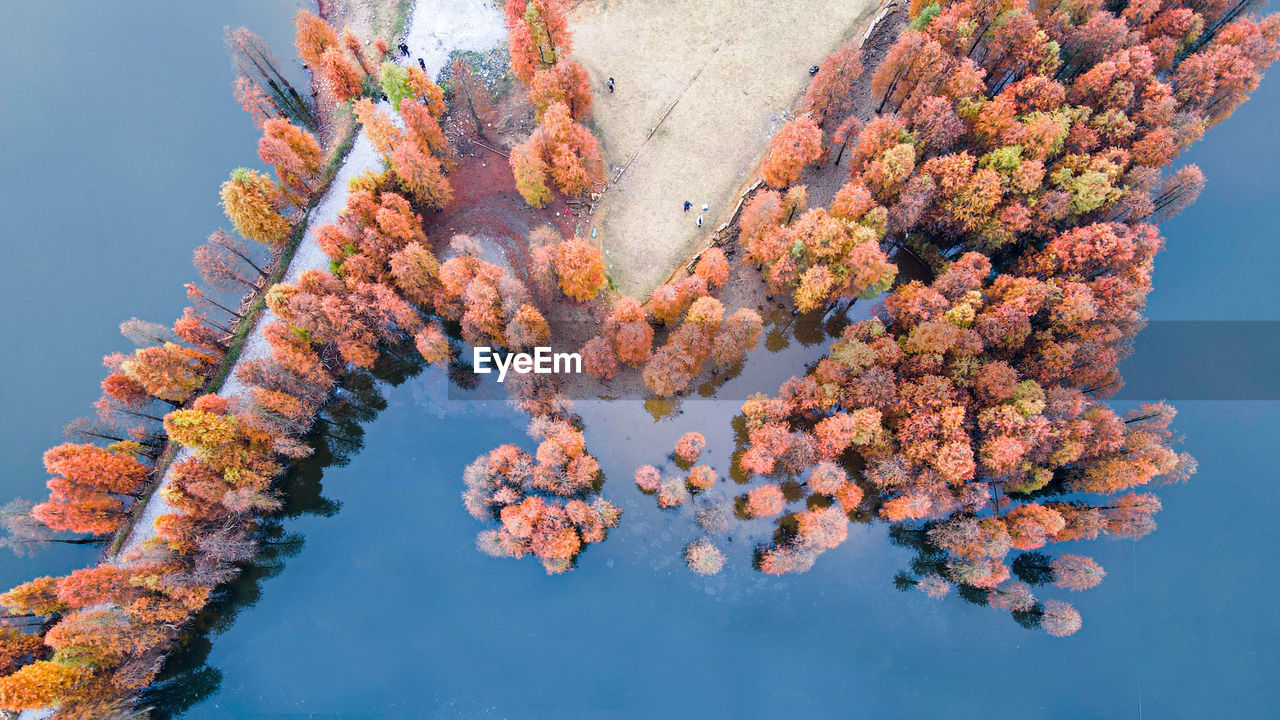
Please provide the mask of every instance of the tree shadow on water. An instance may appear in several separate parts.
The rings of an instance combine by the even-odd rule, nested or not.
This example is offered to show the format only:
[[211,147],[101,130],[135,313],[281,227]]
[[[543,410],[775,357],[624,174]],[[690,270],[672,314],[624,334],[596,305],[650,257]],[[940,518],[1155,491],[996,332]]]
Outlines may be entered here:
[[[948,565],[948,554],[930,540],[928,533],[932,523],[911,523],[901,522],[890,525],[889,538],[892,544],[916,551],[908,570],[898,571],[893,580],[895,587],[904,593],[917,588],[924,578],[934,576],[946,578],[955,584],[956,594],[962,601],[979,606],[992,606],[993,591],[961,582]],[[1052,581],[1053,577],[1048,556],[1037,552],[1023,552],[1012,564],[1013,574],[1020,580],[1034,586]],[[1008,609],[1010,616],[1019,626],[1029,630],[1040,628],[1045,607],[1037,600],[1031,607],[1022,610]]]
[[137,707],[149,709],[152,720],[167,720],[181,715],[218,693],[223,672],[208,663],[215,637],[229,629],[243,610],[254,607],[262,596],[265,581],[282,573],[287,559],[301,553],[305,540],[302,534],[285,528],[285,521],[306,516],[331,517],[338,514],[342,504],[324,495],[323,476],[327,468],[347,466],[363,447],[364,427],[388,406],[381,392],[381,385],[397,386],[422,372],[425,364],[411,360],[412,351],[396,352],[405,348],[391,348],[371,371],[356,370],[348,373],[306,439],[314,454],[293,463],[276,484],[283,504],[279,512],[261,521],[254,535],[259,547],[253,560],[241,566],[238,577],[217,589],[209,604],[196,616],[175,650],[168,655],[156,680],[141,694]]

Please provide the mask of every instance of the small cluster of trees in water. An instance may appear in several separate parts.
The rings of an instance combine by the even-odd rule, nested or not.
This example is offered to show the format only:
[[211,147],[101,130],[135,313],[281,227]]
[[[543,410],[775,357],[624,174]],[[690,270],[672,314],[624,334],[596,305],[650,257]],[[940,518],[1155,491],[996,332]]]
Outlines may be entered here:
[[[862,59],[856,42],[845,43],[823,62],[805,97],[806,114],[778,130],[760,168],[767,185],[746,203],[740,223],[740,260],[759,266],[772,292],[788,292],[803,311],[888,289],[895,273],[885,249],[907,247],[937,270],[936,280],[898,286],[875,318],[849,327],[811,371],[742,406],[747,441],[730,471],[758,482],[730,504],[704,501],[721,477],[701,459],[706,440],[695,430],[674,448],[685,475],[667,479],[652,465],[638,469],[635,482],[664,508],[694,507],[707,534],[684,549],[687,562],[698,573],[718,573],[726,560],[714,541],[737,519],[779,518],[773,541],[756,549],[754,566],[771,575],[803,571],[846,538],[851,517],[878,517],[894,524],[894,538],[920,551],[898,586],[990,604],[1054,635],[1071,635],[1082,623],[1069,603],[1036,597],[1035,585],[1082,591],[1105,574],[1085,555],[1044,555],[1048,543],[1147,534],[1160,503],[1144,486],[1189,476],[1195,463],[1172,449],[1172,409],[1161,404],[1118,415],[1102,399],[1120,383],[1115,369],[1139,327],[1160,237],[1152,224],[1191,202],[1203,181],[1194,166],[1163,176],[1172,157],[1242,102],[1280,51],[1278,19],[1252,17],[1249,2],[1045,6],[965,1],[911,7],[911,22],[870,76],[871,97],[859,99]],[[296,20],[298,53],[312,69],[326,101],[354,112],[387,168],[356,177],[338,220],[313,231],[331,266],[268,288],[272,264],[221,231],[196,253],[197,268],[212,288],[256,290],[237,311],[193,284],[191,298],[227,314],[222,321],[189,307],[172,329],[130,321],[125,333],[152,341],[131,356],[110,356],[97,419],[72,423],[73,440],[46,453],[50,499],[5,519],[14,545],[51,539],[55,530],[99,536],[121,530],[160,475],[170,512],[155,520],[156,535],[109,562],[59,578],[39,578],[0,595],[0,708],[55,707],[60,717],[103,717],[127,710],[185,628],[254,554],[267,516],[281,505],[276,480],[285,466],[311,454],[307,434],[343,374],[413,348],[428,363],[449,363],[458,340],[517,350],[553,340],[543,309],[553,302],[600,319],[602,331],[582,348],[585,369],[605,382],[633,370],[656,396],[678,395],[706,366],[731,367],[759,342],[763,322],[750,307],[730,312],[711,294],[729,281],[731,260],[719,247],[703,252],[692,273],[660,286],[647,300],[601,296],[609,285],[598,247],[545,226],[529,236],[527,269],[487,263],[473,238],[427,239],[421,214],[448,206],[456,154],[442,126],[451,101],[424,71],[390,64],[386,43],[365,44],[303,11]],[[562,572],[621,520],[618,508],[598,496],[603,478],[568,398],[546,377],[508,382],[538,444],[534,455],[507,444],[481,457],[464,472],[466,509],[497,526],[480,533],[479,548],[502,557],[534,556],[551,573]],[[535,207],[553,193],[579,194],[603,178],[597,143],[584,124],[591,101],[585,70],[572,60],[563,0],[512,0],[506,4],[513,72],[524,84],[539,125],[510,155],[514,186]],[[290,88],[260,39],[239,30],[230,37],[242,73],[235,91],[264,131],[259,154],[277,175],[238,169],[222,188],[222,203],[237,232],[281,257],[325,181],[315,108]],[[218,396],[210,382],[231,365],[232,340],[248,334],[254,301],[273,311],[260,328],[270,354],[235,366],[245,392]],[[827,207],[808,208],[802,176],[835,153],[829,172],[847,157],[848,180]],[[451,108],[484,106],[484,87],[456,63]],[[395,117],[372,99],[385,94]]]

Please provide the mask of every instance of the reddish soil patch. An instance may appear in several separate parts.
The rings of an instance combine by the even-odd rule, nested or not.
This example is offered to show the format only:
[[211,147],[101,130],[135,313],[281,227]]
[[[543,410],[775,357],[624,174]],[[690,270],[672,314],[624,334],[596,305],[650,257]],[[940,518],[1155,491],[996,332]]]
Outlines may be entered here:
[[553,349],[573,353],[598,332],[598,326],[608,312],[608,301],[603,298],[586,303],[573,302],[557,290],[539,287],[531,276],[527,237],[532,230],[543,225],[553,225],[566,237],[573,235],[581,211],[571,206],[560,196],[542,209],[530,207],[516,190],[507,157],[478,144],[471,133],[452,125],[445,128],[458,152],[457,165],[449,174],[454,193],[453,201],[440,212],[423,212],[423,228],[439,258],[445,259],[449,242],[456,234],[467,234],[480,242],[500,249],[509,270],[529,288],[536,303],[553,328]]
[[460,149],[456,167],[448,174],[454,193],[454,200],[441,211],[424,216],[424,230],[433,243],[443,247],[454,234],[467,234],[501,243],[515,266],[518,260],[527,260],[524,250],[525,240],[530,230],[544,224],[554,225],[564,233],[571,233],[576,219],[562,198],[558,198],[545,208],[537,209],[528,206],[515,188],[507,158],[465,140],[455,145]]

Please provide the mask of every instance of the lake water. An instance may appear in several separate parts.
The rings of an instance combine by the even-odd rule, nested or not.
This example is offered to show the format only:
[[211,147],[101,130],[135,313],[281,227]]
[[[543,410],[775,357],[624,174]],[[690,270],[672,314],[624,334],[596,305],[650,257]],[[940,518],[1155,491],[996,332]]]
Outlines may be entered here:
[[[535,561],[490,559],[473,549],[479,524],[460,506],[461,468],[501,442],[531,447],[520,418],[503,407],[466,399],[436,368],[394,386],[356,387],[334,419],[374,418],[329,431],[349,438],[359,426],[363,448],[346,445],[349,462],[329,465],[325,452],[290,478],[289,508],[272,555],[233,586],[230,599],[203,619],[207,632],[193,639],[152,699],[166,717],[223,718],[289,714],[352,717],[538,718],[761,717],[1029,718],[1274,717],[1280,714],[1280,640],[1273,611],[1280,531],[1260,510],[1280,503],[1271,462],[1280,409],[1275,402],[1179,401],[1178,428],[1201,467],[1191,483],[1164,489],[1159,530],[1143,540],[1082,543],[1109,573],[1100,587],[1072,597],[1086,619],[1082,631],[1065,640],[1022,629],[1000,612],[894,590],[891,579],[911,554],[888,543],[884,525],[853,525],[849,540],[804,575],[773,578],[749,570],[746,559],[763,526],[733,537],[726,572],[707,580],[687,571],[679,549],[698,535],[688,514],[662,512],[630,482],[635,466],[659,462],[680,434],[695,428],[707,435],[709,461],[725,476],[740,398],[755,389],[769,391],[822,347],[791,341],[784,361],[764,350],[721,393],[731,401],[687,400],[682,415],[655,423],[639,403],[581,403],[589,446],[608,476],[602,495],[624,508],[622,527],[583,553],[574,572],[549,578]],[[100,354],[124,347],[113,326],[131,315],[168,320],[180,310],[191,248],[220,221],[215,189],[229,167],[253,161],[254,129],[229,97],[230,74],[219,43],[222,24],[249,24],[286,54],[293,3],[130,4],[128,12],[68,1],[6,9],[18,32],[1,52],[25,72],[6,74],[3,142],[10,164],[1,195],[6,217],[3,328],[18,340],[2,360],[13,382],[4,383],[3,494],[36,497],[43,491],[38,453],[58,441],[57,429],[96,398]],[[1199,203],[1165,228],[1170,250],[1160,257],[1149,313],[1156,320],[1277,320],[1275,220],[1280,152],[1271,132],[1280,104],[1280,86],[1266,81],[1255,97],[1186,156],[1203,167],[1210,183]],[[64,548],[32,559],[0,558],[0,580],[11,582],[88,563],[91,551]],[[137,121],[137,92],[164,111]],[[1131,368],[1147,362],[1141,337]]]
[[[6,168],[0,176],[0,329],[9,340],[0,361],[5,382],[0,383],[0,498],[45,496],[41,453],[62,440],[61,428],[75,417],[91,414],[104,373],[101,356],[133,347],[117,331],[118,324],[132,316],[169,324],[187,304],[182,284],[196,279],[190,253],[212,230],[226,223],[218,204],[218,188],[233,166],[257,163],[255,127],[231,96],[232,71],[222,45],[223,26],[248,25],[286,56],[292,55],[292,16],[301,1],[221,0],[216,3],[178,3],[144,0],[119,3],[45,0],[0,3],[9,33],[1,48],[0,156]],[[0,558],[0,585],[6,588],[38,574],[61,573],[92,561],[93,548],[63,546],[32,559]]]

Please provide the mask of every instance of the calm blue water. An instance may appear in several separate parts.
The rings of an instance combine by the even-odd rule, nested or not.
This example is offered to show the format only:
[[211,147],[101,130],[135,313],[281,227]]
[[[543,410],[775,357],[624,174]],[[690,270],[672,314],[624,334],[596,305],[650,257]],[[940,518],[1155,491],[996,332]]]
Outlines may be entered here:
[[[110,3],[79,0],[4,1],[0,6],[7,33],[0,49],[0,156],[5,170],[0,175],[0,323],[7,351],[0,355],[0,460],[0,503],[19,496],[37,500],[45,495],[42,451],[62,441],[61,428],[74,417],[91,414],[103,374],[101,356],[133,347],[117,332],[118,323],[133,316],[169,324],[187,304],[182,284],[196,279],[190,253],[213,230],[226,222],[218,205],[218,186],[235,165],[257,164],[256,129],[231,96],[232,71],[222,46],[223,26],[248,25],[286,56],[292,55],[292,17],[301,0],[221,0],[215,3],[144,0]],[[93,548],[62,546],[29,560],[0,556],[0,584],[5,588],[38,574],[65,572],[91,562]]]
[[[1089,549],[1110,572],[1102,587],[1078,597],[1086,628],[1068,641],[1021,629],[1000,613],[894,591],[889,580],[910,559],[907,552],[888,546],[882,526],[855,526],[850,539],[808,574],[777,581],[747,570],[750,539],[736,536],[728,571],[710,580],[691,575],[679,560],[680,547],[697,534],[688,519],[661,512],[629,482],[634,467],[657,459],[689,425],[670,421],[629,439],[625,428],[643,428],[650,419],[639,406],[585,407],[589,447],[599,452],[609,479],[603,494],[625,508],[624,523],[603,545],[588,549],[574,573],[548,579],[536,563],[482,557],[471,546],[478,524],[458,507],[458,478],[464,465],[500,442],[522,442],[522,428],[504,419],[439,422],[422,398],[439,392],[443,377],[434,371],[388,394],[390,406],[367,430],[366,447],[350,466],[325,472],[324,493],[343,507],[335,518],[301,518],[286,525],[305,536],[305,546],[215,643],[207,663],[222,674],[219,691],[187,717],[242,717],[250,713],[331,713],[421,717],[877,717],[1268,717],[1274,709],[1275,638],[1266,593],[1267,548],[1274,552],[1275,532],[1246,528],[1214,482],[1252,465],[1263,448],[1240,431],[1240,425],[1275,426],[1275,405],[1228,408],[1241,424],[1217,429],[1190,412],[1204,471],[1199,482],[1169,494],[1161,530],[1146,542],[1094,543]],[[732,443],[727,421],[735,409],[701,402],[688,410],[707,431],[712,464],[723,472]],[[1248,494],[1242,502],[1275,500],[1273,491]]]
[[[655,424],[638,404],[583,404],[588,443],[609,476],[603,495],[625,508],[622,528],[581,556],[578,570],[550,579],[534,561],[495,560],[473,550],[480,525],[460,507],[460,473],[476,456],[506,441],[531,447],[521,420],[503,409],[449,400],[444,374],[434,369],[397,387],[382,386],[386,407],[363,427],[363,447],[344,467],[306,468],[293,479],[280,556],[237,583],[223,613],[208,616],[211,642],[195,638],[157,701],[188,719],[312,713],[353,717],[633,718],[666,717],[1125,718],[1280,717],[1280,663],[1274,602],[1280,530],[1260,511],[1280,503],[1271,460],[1280,413],[1277,403],[1182,401],[1178,427],[1201,466],[1192,483],[1165,489],[1159,530],[1144,540],[1082,544],[1109,572],[1102,586],[1071,598],[1085,615],[1084,629],[1064,641],[1024,630],[996,611],[894,591],[890,580],[911,555],[888,544],[883,525],[859,525],[808,574],[775,580],[745,567],[755,535],[735,535],[726,572],[707,580],[685,570],[678,551],[697,534],[688,514],[662,513],[629,480],[636,465],[659,461],[682,432],[697,428],[708,436],[710,462],[725,475],[738,402],[689,401],[682,416]],[[57,429],[96,398],[100,354],[124,347],[113,326],[131,315],[168,320],[181,309],[191,248],[220,221],[215,189],[229,167],[253,161],[254,129],[231,100],[219,33],[223,24],[248,24],[286,53],[292,2],[196,4],[11,3],[5,17],[20,28],[1,49],[7,66],[39,69],[3,75],[5,97],[0,138],[9,164],[0,191],[5,227],[1,325],[16,341],[4,356],[3,419],[4,496],[42,494],[39,452],[58,441]],[[1160,259],[1149,315],[1158,320],[1278,320],[1274,285],[1277,145],[1272,134],[1280,89],[1273,81],[1186,157],[1202,166],[1210,183],[1199,203],[1165,228],[1170,248]],[[792,345],[786,363],[763,352],[724,395],[774,389],[812,349]],[[29,560],[0,557],[0,582],[86,564],[91,551],[64,549]],[[138,93],[165,111],[138,122]]]

